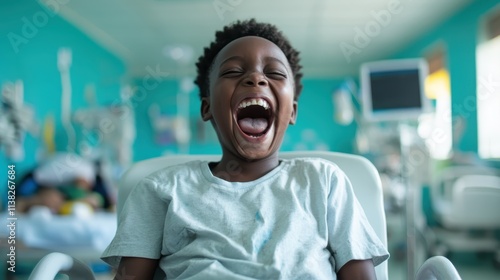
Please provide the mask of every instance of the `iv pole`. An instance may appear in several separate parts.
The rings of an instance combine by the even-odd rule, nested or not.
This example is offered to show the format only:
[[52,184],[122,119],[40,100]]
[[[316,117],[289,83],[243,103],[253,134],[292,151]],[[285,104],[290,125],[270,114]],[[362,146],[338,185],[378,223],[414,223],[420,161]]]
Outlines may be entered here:
[[411,150],[412,136],[410,124],[402,121],[398,122],[398,128],[400,140],[401,164],[401,169],[402,181],[405,187],[406,193],[405,218],[406,224],[406,241],[407,249],[406,247],[407,265],[407,279],[414,279],[416,271],[415,270],[416,235],[415,218],[415,189],[412,182],[409,178],[410,174],[410,166],[408,160],[410,157]]
[[76,147],[76,140],[75,131],[72,125],[71,120],[71,96],[72,92],[71,87],[71,82],[69,70],[72,62],[72,54],[70,49],[66,48],[61,48],[58,52],[58,68],[60,72],[61,78],[62,88],[61,107],[61,118],[62,124],[66,132],[68,138],[67,151],[74,151]]

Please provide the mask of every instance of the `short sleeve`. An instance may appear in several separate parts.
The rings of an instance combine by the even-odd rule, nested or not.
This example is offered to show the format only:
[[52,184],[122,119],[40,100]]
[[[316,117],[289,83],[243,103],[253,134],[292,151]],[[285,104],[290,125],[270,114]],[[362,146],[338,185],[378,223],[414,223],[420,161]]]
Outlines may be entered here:
[[157,183],[147,178],[139,182],[129,194],[125,202],[119,218],[117,230],[115,237],[101,256],[102,260],[114,267],[118,267],[121,257],[139,257],[153,259],[159,259],[161,255],[164,228],[166,213],[168,206],[168,201],[162,199],[157,187]]
[[342,266],[351,260],[361,260],[372,259],[375,267],[376,266],[389,258],[389,253],[374,231],[367,219],[363,209],[356,198],[350,182],[344,172],[338,168],[332,173],[330,185],[331,188],[328,197],[327,213],[328,233],[328,243],[334,259],[334,268],[337,273]]

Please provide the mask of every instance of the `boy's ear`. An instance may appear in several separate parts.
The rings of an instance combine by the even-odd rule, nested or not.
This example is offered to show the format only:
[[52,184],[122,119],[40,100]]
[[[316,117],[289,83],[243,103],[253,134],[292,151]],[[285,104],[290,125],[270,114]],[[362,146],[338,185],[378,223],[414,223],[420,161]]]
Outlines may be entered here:
[[293,104],[292,113],[290,119],[289,124],[294,125],[296,122],[298,106],[298,102],[296,101],[294,101]]
[[201,100],[201,114],[203,121],[207,121],[211,119],[212,119],[212,114],[210,108],[210,102],[209,97],[203,97]]

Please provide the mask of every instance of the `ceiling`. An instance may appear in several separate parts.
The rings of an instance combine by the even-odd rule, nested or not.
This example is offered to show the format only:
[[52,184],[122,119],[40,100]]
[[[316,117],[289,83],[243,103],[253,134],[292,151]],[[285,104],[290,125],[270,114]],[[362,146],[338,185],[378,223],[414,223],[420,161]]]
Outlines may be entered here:
[[300,51],[306,77],[326,77],[352,75],[356,73],[361,62],[383,58],[403,47],[469,3],[474,0],[315,0],[311,1],[297,0],[277,0],[273,1],[255,0],[87,0],[83,1],[69,1],[60,7],[60,14],[92,38],[125,61],[129,77],[139,77],[145,75],[148,68],[157,68],[171,76],[194,76],[194,64],[204,47],[213,40],[215,31],[236,20],[252,18],[277,25],[289,39],[294,47]]

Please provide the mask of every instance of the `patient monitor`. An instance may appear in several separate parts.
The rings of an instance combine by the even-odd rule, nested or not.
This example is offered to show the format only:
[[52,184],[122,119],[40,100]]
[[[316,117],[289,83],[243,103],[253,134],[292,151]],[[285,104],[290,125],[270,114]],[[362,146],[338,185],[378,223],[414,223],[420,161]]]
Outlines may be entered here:
[[430,103],[424,93],[424,82],[428,72],[428,66],[424,59],[400,59],[398,60],[389,60],[370,62],[362,64],[360,73],[363,108],[363,116],[369,121],[393,121],[410,120],[418,118],[422,113],[427,112],[430,107]]

